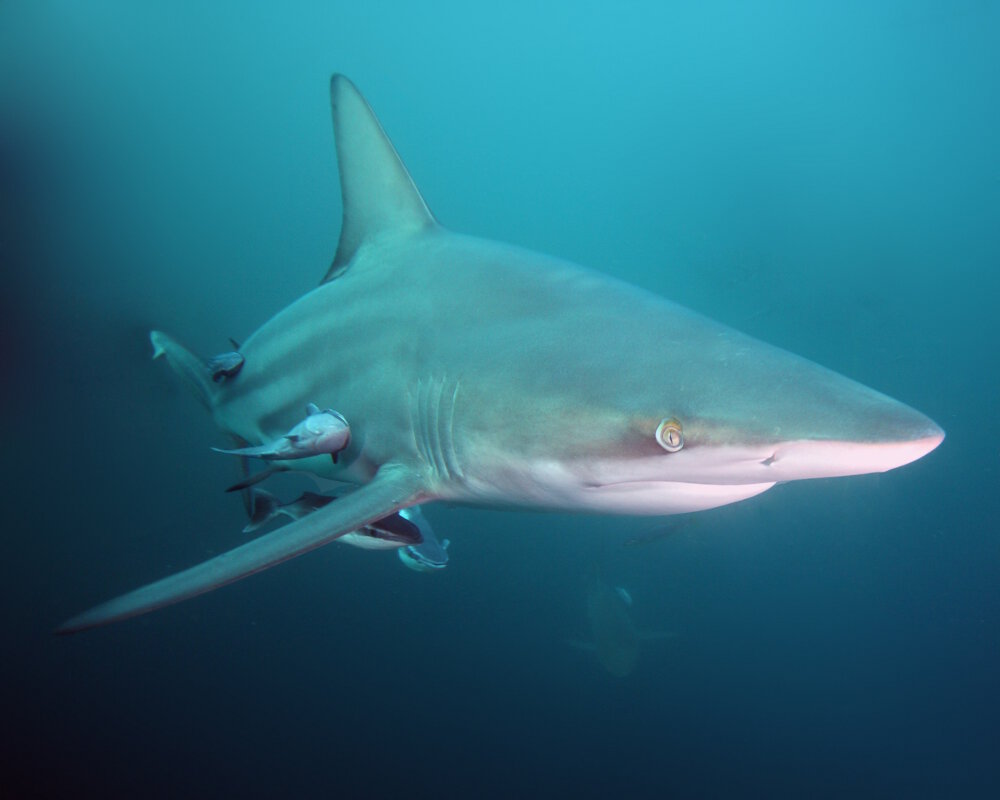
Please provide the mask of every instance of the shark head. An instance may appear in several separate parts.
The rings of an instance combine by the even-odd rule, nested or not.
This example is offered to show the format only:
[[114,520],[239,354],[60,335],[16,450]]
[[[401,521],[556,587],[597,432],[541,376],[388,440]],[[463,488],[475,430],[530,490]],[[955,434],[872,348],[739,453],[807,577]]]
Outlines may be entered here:
[[[943,441],[944,432],[925,415],[879,392],[796,355],[757,340],[671,302],[618,282],[562,274],[558,263],[527,264],[526,272],[552,276],[546,314],[519,321],[528,349],[512,359],[492,358],[495,395],[502,399],[494,411],[527,422],[502,429],[485,411],[490,398],[476,398],[477,412],[487,419],[473,442],[478,459],[504,463],[502,491],[527,494],[520,500],[543,507],[639,514],[681,513],[715,507],[757,495],[779,482],[889,471],[926,455]],[[575,283],[572,293],[558,288],[565,281]]]
[[[558,482],[575,484],[578,503],[589,508],[626,513],[675,513],[706,509],[753,496],[780,482],[884,472],[921,458],[939,445],[945,434],[933,421],[898,401],[803,359],[756,342],[752,349],[735,348],[732,359],[689,366],[683,391],[659,392],[635,405],[632,397],[605,417],[611,424],[593,427],[594,437],[578,452],[565,456],[551,475]],[[732,339],[749,343],[745,336]],[[738,355],[752,352],[748,360]]]

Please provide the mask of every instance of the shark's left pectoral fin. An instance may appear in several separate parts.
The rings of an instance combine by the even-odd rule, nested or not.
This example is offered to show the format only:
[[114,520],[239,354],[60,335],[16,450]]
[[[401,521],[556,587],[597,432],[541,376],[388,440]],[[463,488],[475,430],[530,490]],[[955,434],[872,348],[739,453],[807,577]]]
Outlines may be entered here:
[[384,465],[368,484],[297,521],[193,567],[145,586],[97,606],[67,621],[56,629],[56,633],[68,634],[135,616],[193,597],[231,583],[326,544],[348,533],[364,527],[410,505],[427,501],[419,476],[404,466]]

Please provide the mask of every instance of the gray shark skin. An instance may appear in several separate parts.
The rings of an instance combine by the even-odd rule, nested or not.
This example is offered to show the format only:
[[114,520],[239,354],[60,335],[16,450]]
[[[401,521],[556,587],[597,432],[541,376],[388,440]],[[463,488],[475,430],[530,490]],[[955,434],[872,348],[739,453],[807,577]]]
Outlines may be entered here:
[[[367,103],[349,80],[337,74],[330,85],[344,212],[339,248],[323,283],[264,323],[239,349],[244,361],[238,374],[217,382],[206,364],[163,333],[153,333],[154,350],[193,388],[222,431],[252,446],[274,440],[299,422],[307,402],[338,410],[351,425],[351,441],[335,465],[329,456],[274,463],[358,486],[336,502],[220,556],[91,609],[57,629],[64,634],[134,616],[224,585],[311,550],[407,507],[440,499],[480,506],[626,514],[671,514],[707,509],[749,498],[782,481],[881,472],[909,463],[934,449],[945,435],[933,421],[903,404],[802,358],[750,338],[653,294],[579,266],[516,247],[453,233],[436,222]],[[664,420],[675,420],[669,451],[661,433]]]

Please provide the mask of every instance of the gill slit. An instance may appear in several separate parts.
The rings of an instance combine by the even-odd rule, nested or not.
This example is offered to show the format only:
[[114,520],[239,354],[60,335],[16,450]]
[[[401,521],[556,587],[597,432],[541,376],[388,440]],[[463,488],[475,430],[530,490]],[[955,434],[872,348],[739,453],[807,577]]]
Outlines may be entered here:
[[423,459],[441,481],[463,480],[464,476],[461,469],[455,444],[454,431],[455,412],[460,386],[458,381],[451,382],[446,377],[438,378],[418,379],[412,424],[417,447]]

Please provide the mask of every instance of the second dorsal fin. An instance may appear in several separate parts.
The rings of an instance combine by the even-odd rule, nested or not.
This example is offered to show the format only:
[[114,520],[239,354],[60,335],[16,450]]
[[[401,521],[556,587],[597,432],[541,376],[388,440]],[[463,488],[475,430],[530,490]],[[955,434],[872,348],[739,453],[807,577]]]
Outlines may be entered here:
[[418,230],[436,223],[406,169],[370,107],[355,86],[343,75],[335,74],[331,80],[331,105],[343,203],[343,218],[340,239],[334,260],[323,281],[329,281],[344,269],[364,242],[385,232]]

